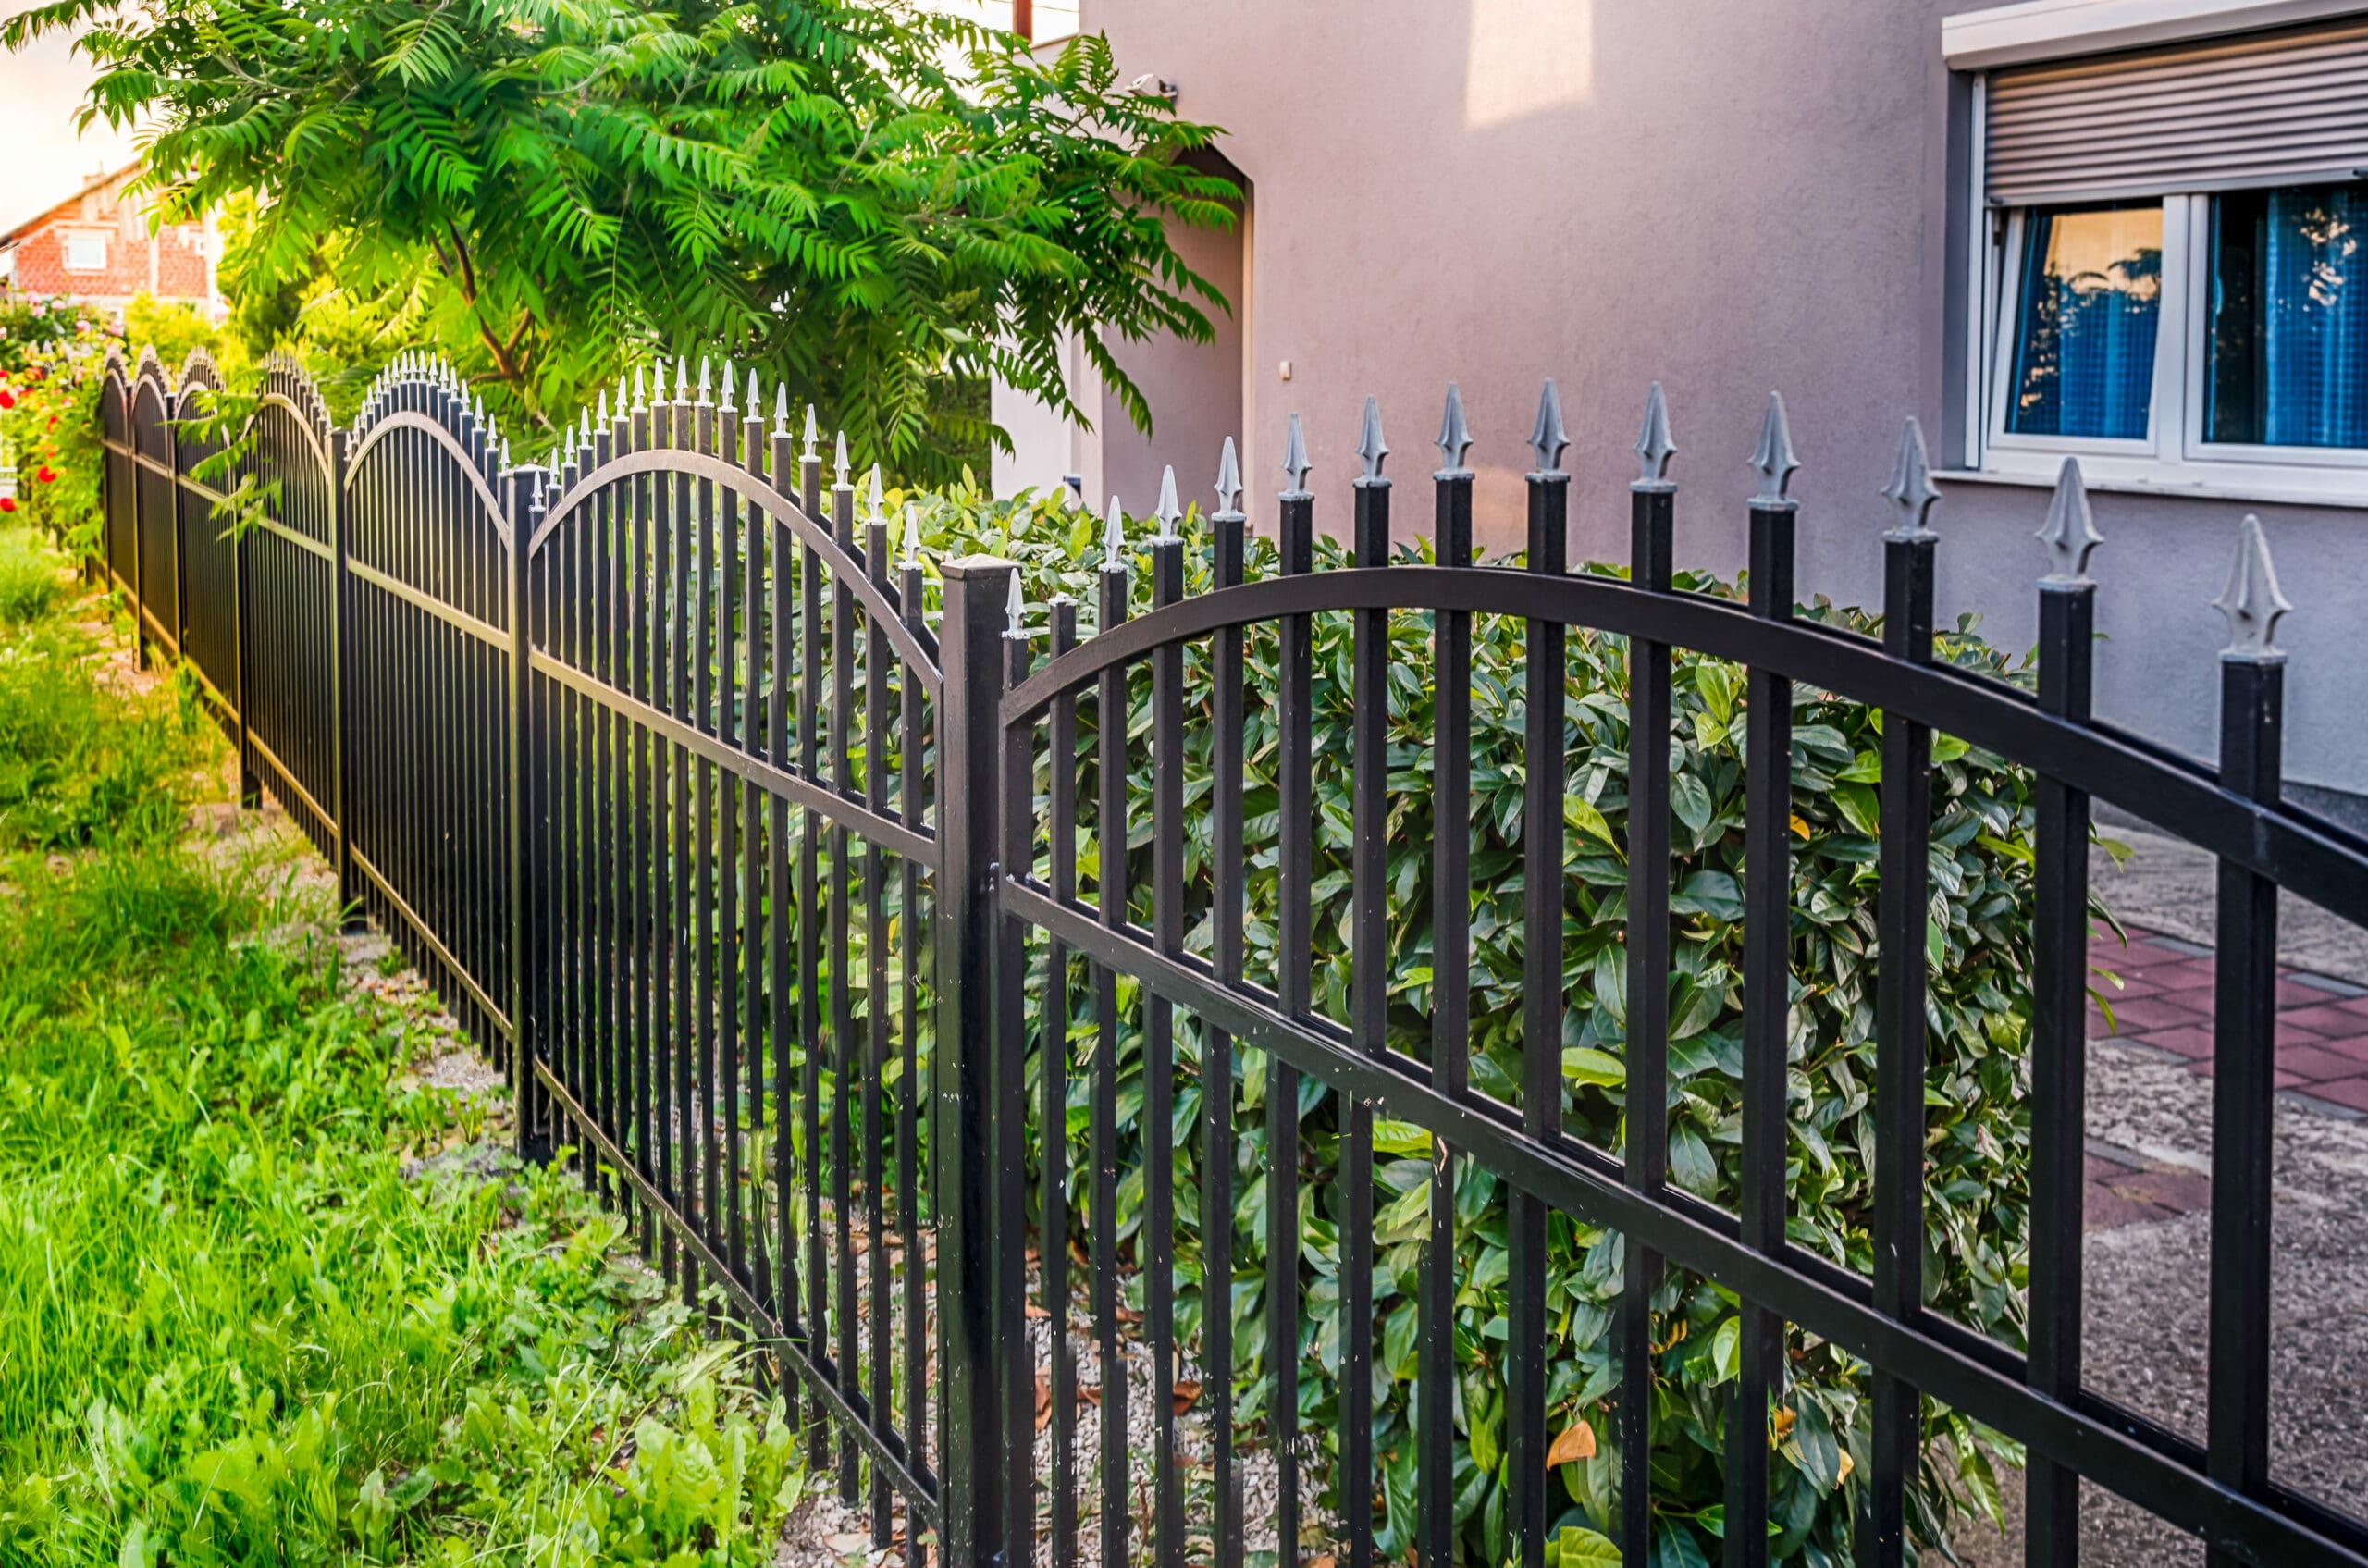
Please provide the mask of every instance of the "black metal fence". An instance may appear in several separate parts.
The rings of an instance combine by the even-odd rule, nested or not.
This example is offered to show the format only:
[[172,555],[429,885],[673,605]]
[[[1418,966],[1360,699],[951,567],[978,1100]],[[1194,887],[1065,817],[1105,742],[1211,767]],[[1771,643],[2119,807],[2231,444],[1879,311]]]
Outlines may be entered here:
[[[1632,576],[1571,572],[1560,410],[1540,407],[1522,565],[1475,566],[1460,407],[1452,400],[1433,488],[1437,565],[1393,564],[1386,450],[1370,407],[1347,569],[1314,571],[1315,500],[1294,421],[1270,574],[1249,581],[1250,537],[1228,446],[1196,594],[1170,496],[1148,543],[1112,537],[1093,637],[1060,599],[1041,650],[1007,561],[890,562],[889,523],[788,428],[725,385],[620,386],[549,466],[512,466],[448,372],[412,362],[383,377],[352,431],[334,429],[300,370],[273,366],[236,473],[269,484],[262,519],[227,534],[170,422],[219,394],[202,363],[174,390],[147,357],[107,380],[105,563],[152,641],[192,664],[239,741],[242,765],[337,858],[345,893],[393,933],[514,1080],[528,1151],[574,1143],[687,1295],[711,1282],[778,1363],[848,1501],[868,1500],[877,1540],[954,1562],[1202,1562],[1375,1556],[1378,1476],[1410,1476],[1417,1518],[1389,1554],[1455,1562],[1457,1497],[1481,1468],[1506,1478],[1509,1549],[1532,1566],[1551,1548],[1549,1317],[1575,1310],[1547,1277],[1548,1241],[1577,1223],[1613,1239],[1616,1536],[1655,1562],[1654,1401],[1668,1396],[1655,1300],[1676,1270],[1740,1302],[1735,1375],[1720,1389],[1727,1562],[1770,1560],[1770,1451],[1790,1423],[1787,1335],[1811,1335],[1864,1364],[1870,1416],[1852,1549],[1860,1562],[1899,1564],[1930,1400],[2029,1445],[2029,1562],[2075,1562],[2083,1481],[2205,1538],[2216,1563],[2368,1564],[2368,1523],[2273,1475],[2268,1425],[2274,956],[2280,889],[2368,925],[2368,845],[2279,799],[2279,599],[2257,525],[2239,530],[2216,773],[2091,718],[2092,531],[2074,469],[2050,510],[2035,694],[1935,660],[1930,480],[1911,423],[1893,482],[1880,640],[1794,615],[1790,441],[1772,401],[1745,526],[1748,602],[1677,590],[1666,415],[1655,389],[1633,490]],[[2079,1355],[2090,802],[2105,799],[2219,858],[2208,1429],[2201,1444],[2090,1388]],[[1441,822],[1470,819],[1474,623],[1517,624],[1527,692],[1557,685],[1572,628],[1626,647],[1625,1143],[1617,1154],[1568,1130],[1562,1025],[1587,976],[1567,973],[1560,878],[1523,883],[1522,1069],[1504,1093],[1475,1086],[1470,1045],[1475,871],[1462,834],[1396,843],[1390,815],[1414,772],[1386,739],[1393,616],[1427,633],[1434,732],[1419,776]],[[1925,1306],[1926,932],[1935,732],[2007,758],[2036,775],[2028,1340],[2003,1344]],[[1870,1270],[1849,1270],[1786,1241],[1794,687],[1881,709]],[[1680,648],[1746,668],[1739,1180],[1732,1211],[1670,1182],[1671,668]],[[1459,1369],[1459,1171],[1483,1171],[1508,1194],[1498,1244],[1509,1310],[1481,1335],[1503,1457],[1479,1457]],[[1565,863],[1565,713],[1527,704],[1521,865]],[[1412,1301],[1413,1410],[1375,1451],[1375,1270]],[[1318,839],[1339,833],[1350,869],[1345,1018],[1333,1018],[1314,980]],[[1413,1242],[1376,1257],[1376,1129],[1427,1154]],[[1391,1024],[1393,921],[1428,927],[1423,1026]],[[1346,755],[1315,755],[1313,713],[1342,699],[1353,710]],[[1230,1216],[1255,1211],[1266,1242],[1263,1273],[1236,1268]],[[1317,623],[1348,618],[1348,669],[1315,669]],[[1318,766],[1350,778],[1348,821],[1326,821]],[[1136,550],[1148,553],[1152,609],[1128,618]],[[1117,721],[1148,665],[1149,724]],[[1176,1183],[1180,1142],[1200,1141],[1197,1188]],[[1405,909],[1408,863],[1427,872],[1429,907]],[[1302,1107],[1329,1100],[1323,1136],[1302,1137]]]

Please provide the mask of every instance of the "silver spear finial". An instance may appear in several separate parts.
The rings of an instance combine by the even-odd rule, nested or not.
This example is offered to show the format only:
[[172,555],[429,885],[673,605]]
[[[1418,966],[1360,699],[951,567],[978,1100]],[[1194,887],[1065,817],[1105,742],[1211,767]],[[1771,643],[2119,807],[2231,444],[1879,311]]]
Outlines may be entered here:
[[761,418],[760,391],[757,369],[752,366],[748,373],[744,407],[745,416],[750,418]]
[[773,433],[777,436],[785,436],[789,434],[789,418],[787,387],[784,381],[776,384]]
[[2087,583],[2086,567],[2090,555],[2103,539],[2094,526],[2092,512],[2077,458],[2067,457],[2060,467],[2059,478],[2042,527],[2035,535],[2048,549],[2051,569],[2045,581],[2059,584]]
[[727,356],[722,363],[721,410],[727,413],[737,412],[737,405],[734,401],[735,378],[731,362]]
[[688,401],[690,394],[687,369],[687,358],[678,356],[675,362],[675,377],[674,401],[679,403]]
[[1154,513],[1160,523],[1156,537],[1159,542],[1172,542],[1178,538],[1177,525],[1183,514],[1178,501],[1173,466],[1168,464],[1164,470],[1160,492]]
[[704,353],[701,357],[697,389],[697,401],[701,406],[711,402],[710,389],[711,368],[709,359]]
[[597,425],[604,429],[610,422],[608,396],[605,387],[599,390]]
[[1758,444],[1748,463],[1760,476],[1760,486],[1753,500],[1759,503],[1779,504],[1786,501],[1790,476],[1800,466],[1792,444],[1784,403],[1780,393],[1770,391]]
[[1562,456],[1570,442],[1563,422],[1556,384],[1550,377],[1545,381],[1533,434],[1529,440],[1536,460],[1534,472],[1543,474],[1560,472]]
[[1472,440],[1467,426],[1465,413],[1458,383],[1450,381],[1448,388],[1439,433],[1435,443],[1442,454],[1441,473],[1461,474],[1465,471],[1465,462]]
[[1024,637],[1022,623],[1024,603],[1018,571],[1014,570],[1010,575],[1007,606],[1007,636],[1014,638]]
[[845,488],[849,481],[850,468],[845,439],[843,430],[837,433],[834,459],[835,486],[839,488]]
[[1105,518],[1104,570],[1108,571],[1123,571],[1126,565],[1123,516],[1118,497],[1115,494],[1111,497]]
[[2284,657],[2274,642],[2276,623],[2292,607],[2280,589],[2260,521],[2255,514],[2247,514],[2240,525],[2238,544],[2226,586],[2213,605],[2227,619],[2231,639],[2223,659],[2278,660]]
[[806,414],[802,439],[804,447],[801,456],[803,461],[819,461],[819,430],[815,406],[810,402],[806,405]]
[[1671,437],[1663,384],[1657,380],[1651,384],[1640,435],[1634,446],[1640,465],[1639,482],[1647,485],[1668,484],[1668,463],[1677,450]]
[[1235,444],[1231,436],[1224,438],[1221,451],[1220,468],[1215,488],[1219,502],[1219,514],[1235,516],[1239,499],[1242,489]]
[[645,412],[648,406],[644,366],[636,364],[634,375],[632,409],[636,413]]
[[875,463],[870,468],[869,479],[869,489],[866,520],[872,523],[885,523],[884,515],[882,471],[879,463]]
[[1897,521],[1885,537],[1901,541],[1919,541],[1936,537],[1927,525],[1929,511],[1941,495],[1931,479],[1925,441],[1918,420],[1910,415],[1905,422],[1898,458],[1893,475],[1882,493],[1891,502]]
[[1285,495],[1294,497],[1306,495],[1306,476],[1313,467],[1308,458],[1301,415],[1294,412],[1289,417],[1285,448],[1281,466],[1289,482]]
[[918,570],[920,565],[920,539],[917,504],[908,500],[905,506],[903,545],[903,563],[906,567]]
[[1363,479],[1372,480],[1381,479],[1383,464],[1389,451],[1384,440],[1376,396],[1368,395],[1364,401],[1359,442],[1356,451],[1363,465]]

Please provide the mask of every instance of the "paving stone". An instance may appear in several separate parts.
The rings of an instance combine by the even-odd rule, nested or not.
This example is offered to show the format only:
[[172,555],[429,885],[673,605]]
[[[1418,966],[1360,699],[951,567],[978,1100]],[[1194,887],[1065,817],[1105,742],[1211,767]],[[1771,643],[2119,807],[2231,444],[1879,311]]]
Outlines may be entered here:
[[2191,1059],[2209,1059],[2214,1050],[2214,1036],[2209,1028],[2192,1026],[2152,1032],[2130,1037],[2131,1043],[2168,1051]]
[[2277,1016],[2279,1026],[2293,1025],[2330,1038],[2368,1035],[2368,1018],[2332,1003],[2281,1011]]
[[2114,1015],[2122,1031],[2133,1033],[2177,1027],[2209,1026],[2210,1014],[2162,997],[2141,996],[2115,1004]]
[[2312,1096],[2327,1100],[2356,1110],[2368,1111],[2368,1075],[2330,1081],[2318,1081],[2310,1085],[2308,1092]]
[[2289,1049],[2282,1044],[2276,1053],[2276,1064],[2280,1069],[2312,1080],[2332,1080],[2359,1075],[2362,1068],[2360,1062],[2341,1054],[2310,1045],[2299,1045]]

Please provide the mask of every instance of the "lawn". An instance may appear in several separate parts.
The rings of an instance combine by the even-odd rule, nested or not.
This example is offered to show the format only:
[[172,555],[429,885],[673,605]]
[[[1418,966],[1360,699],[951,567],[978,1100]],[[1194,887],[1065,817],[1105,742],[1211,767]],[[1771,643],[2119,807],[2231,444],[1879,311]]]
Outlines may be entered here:
[[427,1064],[461,1049],[426,1008],[351,982],[327,907],[289,833],[191,830],[228,792],[219,737],[178,683],[133,681],[105,605],[58,574],[58,561],[20,529],[0,529],[0,1562],[191,1568],[216,1563],[761,1563],[802,1480],[801,1459],[749,1355],[673,1302],[578,1185],[510,1161],[500,1095],[439,1087]]

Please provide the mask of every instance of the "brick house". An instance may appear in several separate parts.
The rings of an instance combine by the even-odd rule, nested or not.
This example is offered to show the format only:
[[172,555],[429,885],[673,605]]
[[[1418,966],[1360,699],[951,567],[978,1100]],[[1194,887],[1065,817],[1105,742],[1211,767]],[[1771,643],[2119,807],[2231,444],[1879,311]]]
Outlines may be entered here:
[[216,279],[216,234],[211,220],[151,227],[146,206],[126,191],[144,167],[138,163],[93,177],[74,194],[0,234],[0,279],[33,297],[68,295],[119,315],[131,299],[144,291],[161,301],[186,301],[217,315],[222,312]]

